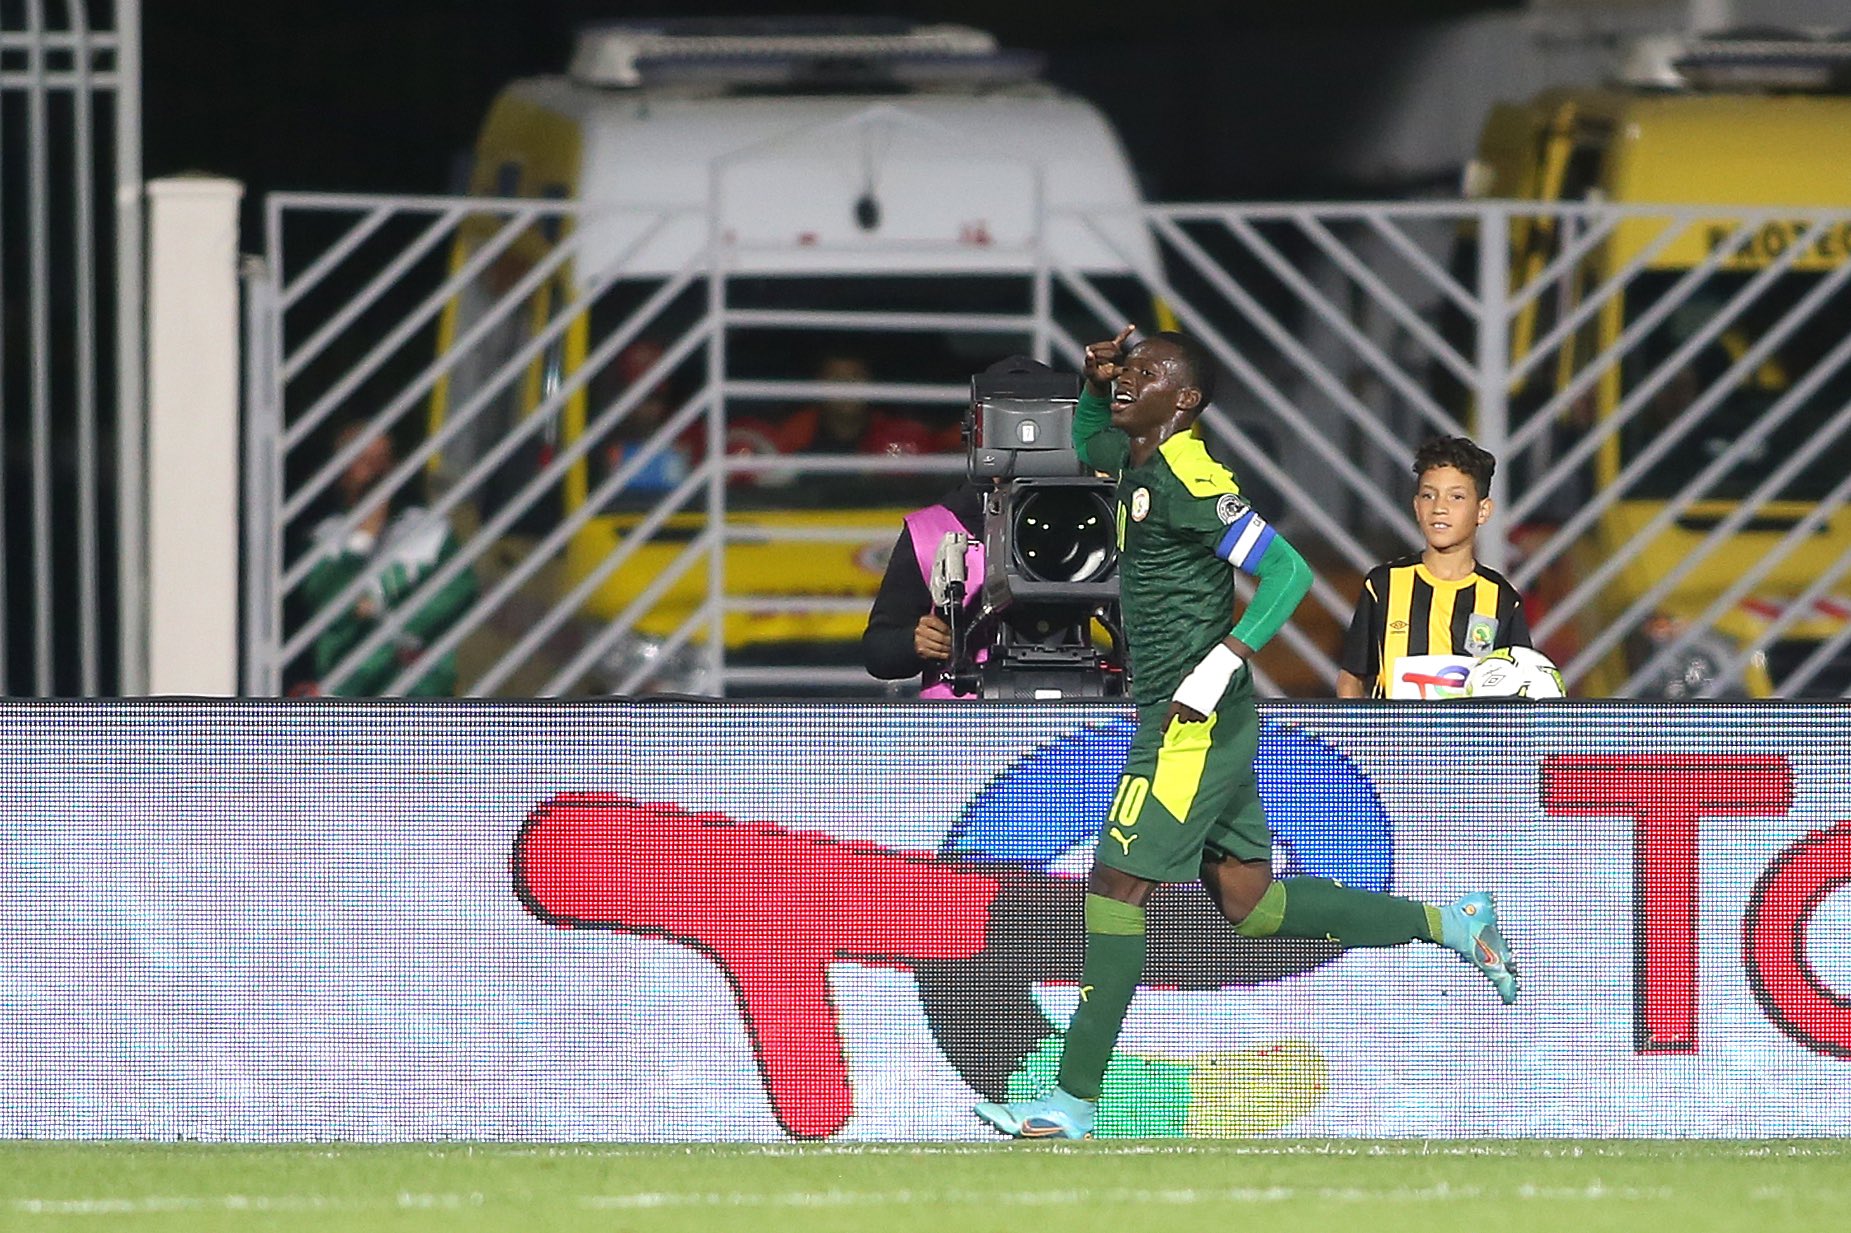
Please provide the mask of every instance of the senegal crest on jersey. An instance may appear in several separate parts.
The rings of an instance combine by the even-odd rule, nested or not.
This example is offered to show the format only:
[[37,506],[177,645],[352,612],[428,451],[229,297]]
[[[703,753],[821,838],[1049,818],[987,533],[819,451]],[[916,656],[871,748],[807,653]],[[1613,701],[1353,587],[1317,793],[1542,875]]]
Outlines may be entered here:
[[1149,489],[1144,487],[1139,487],[1133,492],[1130,504],[1130,515],[1133,520],[1140,522],[1144,521],[1150,512],[1151,496]]

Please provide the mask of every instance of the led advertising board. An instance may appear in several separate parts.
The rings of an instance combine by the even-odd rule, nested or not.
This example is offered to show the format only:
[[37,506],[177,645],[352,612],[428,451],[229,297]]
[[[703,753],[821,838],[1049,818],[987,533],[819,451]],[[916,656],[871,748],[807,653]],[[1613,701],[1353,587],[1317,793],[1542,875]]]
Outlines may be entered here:
[[[0,874],[0,1136],[41,1138],[695,1140],[983,1138],[972,1103],[1031,1092],[1051,1079],[1081,960],[1081,881],[1131,733],[1129,708],[1108,705],[165,702],[4,704],[0,760],[8,785]],[[1434,902],[1491,889],[1524,969],[1523,998],[1506,1009],[1479,975],[1437,946],[1345,951],[1326,941],[1240,939],[1195,887],[1164,888],[1151,903],[1151,959],[1107,1079],[1100,1132],[1125,1135],[1484,1136],[1759,1136],[1851,1134],[1851,709],[1826,704],[1268,703],[1258,765],[1281,873],[1308,873]]]

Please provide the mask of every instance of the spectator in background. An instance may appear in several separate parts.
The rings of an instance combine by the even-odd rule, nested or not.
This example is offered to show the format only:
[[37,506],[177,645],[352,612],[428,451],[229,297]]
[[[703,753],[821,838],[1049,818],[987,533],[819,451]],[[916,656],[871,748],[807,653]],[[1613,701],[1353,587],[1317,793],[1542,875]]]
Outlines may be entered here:
[[[641,453],[648,441],[679,406],[667,373],[663,373],[600,447],[601,475],[610,475]],[[625,492],[669,492],[686,479],[697,456],[701,426],[697,424],[656,450],[624,487]],[[655,367],[664,355],[664,348],[656,340],[644,338],[627,345],[593,383],[593,416],[609,408]]]
[[[302,587],[312,614],[320,614],[357,578],[366,583],[314,642],[315,679],[295,692],[341,696],[374,696],[385,693],[399,674],[466,610],[478,591],[473,571],[465,567],[431,595],[416,611],[400,618],[395,610],[456,553],[458,546],[448,524],[417,505],[393,511],[392,494],[381,485],[399,461],[387,432],[354,422],[339,429],[335,443],[337,452],[365,439],[337,482],[343,512],[325,519],[313,533],[314,564]],[[453,651],[437,658],[404,692],[411,696],[450,696],[458,682],[456,656]],[[398,620],[394,633],[353,668],[337,676],[333,672],[351,651],[392,618]],[[358,509],[359,521],[343,532],[342,523]]]
[[[732,418],[727,433],[728,453],[738,456],[799,453],[883,455],[918,455],[941,447],[931,430],[911,416],[875,410],[863,394],[845,391],[835,396],[811,400],[779,419],[742,416]],[[838,350],[826,353],[813,370],[812,381],[865,386],[876,379],[867,360]],[[767,486],[788,485],[799,477],[800,467],[757,472],[745,481]],[[846,480],[852,485],[859,477],[817,476],[811,482],[817,489],[834,491]]]
[[[877,414],[863,395],[845,392],[837,396],[807,403],[792,415],[787,424],[801,451],[830,454],[917,454],[930,448],[929,433],[913,418],[883,412]],[[823,358],[815,371],[814,380],[852,385],[871,383],[875,379],[867,361],[848,354],[831,354]]]

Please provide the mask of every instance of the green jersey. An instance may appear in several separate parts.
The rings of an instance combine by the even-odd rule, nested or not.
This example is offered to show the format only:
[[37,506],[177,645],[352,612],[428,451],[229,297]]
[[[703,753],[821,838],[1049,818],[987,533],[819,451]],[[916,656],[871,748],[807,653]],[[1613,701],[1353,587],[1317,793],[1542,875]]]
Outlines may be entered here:
[[[1141,705],[1170,697],[1182,680],[1229,631],[1255,649],[1274,634],[1309,588],[1309,571],[1294,550],[1248,505],[1231,470],[1209,455],[1201,439],[1191,431],[1173,435],[1139,465],[1131,466],[1129,437],[1109,425],[1109,408],[1088,390],[1075,413],[1075,444],[1085,464],[1116,477],[1120,591],[1135,700]],[[1239,626],[1234,626],[1234,567],[1261,577],[1261,585]],[[1238,673],[1229,690],[1251,692],[1251,674]]]
[[[315,667],[324,693],[354,697],[380,695],[428,642],[447,630],[475,598],[477,587],[473,571],[463,568],[405,620],[401,632],[340,678],[329,677],[333,669],[380,624],[380,616],[398,605],[457,553],[457,545],[446,523],[413,506],[394,517],[377,539],[357,530],[339,537],[340,517],[330,517],[314,533],[315,564],[303,584],[304,595],[315,610],[325,607],[361,574],[368,579],[361,595],[370,598],[373,616],[364,617],[350,607],[325,628],[314,644]],[[457,658],[454,652],[439,657],[425,676],[408,686],[409,696],[448,696],[454,692],[458,673]]]

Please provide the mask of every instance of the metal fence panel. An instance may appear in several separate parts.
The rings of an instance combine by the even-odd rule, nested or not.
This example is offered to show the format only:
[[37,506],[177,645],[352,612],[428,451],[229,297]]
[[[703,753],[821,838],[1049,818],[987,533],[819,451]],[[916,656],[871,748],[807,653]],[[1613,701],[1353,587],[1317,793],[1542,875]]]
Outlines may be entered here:
[[[270,200],[268,288],[250,328],[263,371],[253,379],[255,470],[275,496],[253,515],[270,567],[253,570],[254,687],[275,691],[299,680],[344,693],[385,655],[371,690],[407,693],[455,656],[458,692],[486,694],[884,692],[862,672],[854,643],[901,516],[962,473],[955,421],[973,371],[1016,351],[1075,367],[1089,338],[1174,324],[1202,338],[1225,371],[1206,432],[1318,574],[1312,596],[1258,668],[1267,693],[1326,694],[1364,571],[1421,545],[1409,506],[1413,449],[1428,435],[1470,434],[1499,457],[1495,515],[1479,538],[1479,556],[1523,588],[1539,640],[1582,694],[1672,697],[1851,693],[1851,379],[1845,376],[1849,215],[1835,212],[1482,202],[1148,207],[1136,219],[1162,258],[1135,277],[1068,268],[1044,248],[931,279],[756,278],[721,235],[674,277],[627,277],[623,262],[588,270],[577,260],[583,206],[554,200],[400,199],[290,195]],[[337,500],[342,475],[380,431],[400,441],[384,484],[452,534],[454,551],[420,577],[398,610],[331,651],[375,581],[358,572],[329,592],[310,583],[330,544],[359,529],[364,510]],[[899,408],[936,431],[879,456],[833,454],[779,435],[831,398]],[[469,592],[444,628],[410,637],[416,613]],[[1112,245],[1126,234],[1121,214],[1063,219]],[[796,361],[833,348],[876,358],[824,374]],[[668,220],[634,219],[637,247]]]
[[[0,556],[0,693],[23,695],[97,695],[134,676],[132,626],[141,606],[133,545],[139,542],[140,306],[139,8],[135,0],[11,0],[0,6],[0,309],[4,310],[4,346],[0,358]],[[121,471],[104,474],[113,455]]]

